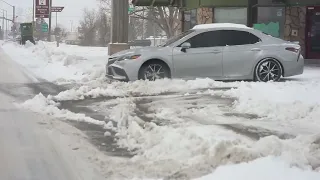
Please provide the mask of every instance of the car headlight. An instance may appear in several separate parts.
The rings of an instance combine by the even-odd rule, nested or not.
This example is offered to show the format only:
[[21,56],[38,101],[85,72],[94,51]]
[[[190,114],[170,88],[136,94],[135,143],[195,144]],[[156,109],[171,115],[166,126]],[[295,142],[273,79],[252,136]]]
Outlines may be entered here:
[[128,55],[123,57],[118,60],[118,61],[129,60],[134,60],[138,59],[141,55],[137,54],[133,55]]

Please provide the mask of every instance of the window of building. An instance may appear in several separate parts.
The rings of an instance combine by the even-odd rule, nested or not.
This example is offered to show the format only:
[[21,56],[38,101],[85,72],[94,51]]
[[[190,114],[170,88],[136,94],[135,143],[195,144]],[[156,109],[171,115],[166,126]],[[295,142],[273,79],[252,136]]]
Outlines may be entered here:
[[197,9],[193,9],[191,10],[185,11],[184,14],[184,29],[185,31],[191,29],[196,25],[197,25]]
[[214,22],[217,23],[230,23],[245,24],[246,26],[247,22],[247,8],[235,8],[229,7],[231,8],[226,7],[224,8],[214,8]]
[[260,30],[265,33],[271,35],[275,37],[284,38],[284,34],[285,16],[285,8],[281,7],[258,7],[258,12],[257,23],[253,26],[257,29]]

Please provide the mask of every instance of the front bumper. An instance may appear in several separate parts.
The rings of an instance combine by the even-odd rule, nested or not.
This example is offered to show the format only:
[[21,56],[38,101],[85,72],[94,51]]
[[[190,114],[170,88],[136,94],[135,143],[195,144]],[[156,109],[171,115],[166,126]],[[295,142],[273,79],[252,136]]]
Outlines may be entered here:
[[123,81],[133,81],[138,80],[138,76],[139,70],[143,62],[144,61],[138,60],[129,60],[117,61],[117,59],[115,57],[114,59],[110,59],[109,58],[108,63],[106,66],[106,76],[111,79]]
[[112,65],[108,66],[107,64],[106,69],[106,77],[110,79],[122,81],[128,82],[129,80],[129,78],[124,69],[118,66]]

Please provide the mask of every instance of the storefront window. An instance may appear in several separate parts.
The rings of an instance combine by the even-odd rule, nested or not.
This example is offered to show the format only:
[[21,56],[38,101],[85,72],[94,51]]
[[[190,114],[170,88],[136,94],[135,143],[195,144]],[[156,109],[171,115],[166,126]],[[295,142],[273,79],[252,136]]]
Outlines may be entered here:
[[267,34],[271,35],[275,37],[284,38],[284,34],[285,14],[285,9],[281,7],[258,7],[258,15],[257,22],[258,23],[254,24],[254,28],[262,31]]
[[247,22],[247,8],[215,8],[214,11],[214,22],[217,23],[230,23],[245,24],[246,26]]
[[192,9],[194,10],[185,11],[184,14],[184,20],[185,18],[184,26],[184,30],[186,31],[193,28],[196,24],[197,26],[197,9]]

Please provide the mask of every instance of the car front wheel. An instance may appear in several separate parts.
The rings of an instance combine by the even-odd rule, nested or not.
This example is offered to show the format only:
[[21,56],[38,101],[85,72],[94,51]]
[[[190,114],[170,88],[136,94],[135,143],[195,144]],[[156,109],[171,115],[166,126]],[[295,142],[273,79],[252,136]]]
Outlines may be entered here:
[[263,60],[257,64],[255,71],[255,80],[262,82],[275,81],[279,81],[282,75],[282,67],[280,63],[276,60],[269,58],[271,59],[267,59]]
[[152,60],[152,62],[144,64],[141,68],[139,72],[139,79],[145,80],[154,81],[158,79],[160,79],[169,78],[170,76],[169,70],[167,66],[164,63],[155,61],[154,63]]

